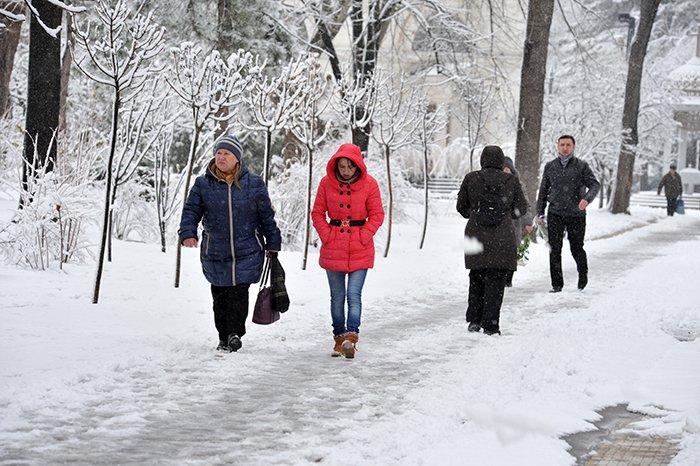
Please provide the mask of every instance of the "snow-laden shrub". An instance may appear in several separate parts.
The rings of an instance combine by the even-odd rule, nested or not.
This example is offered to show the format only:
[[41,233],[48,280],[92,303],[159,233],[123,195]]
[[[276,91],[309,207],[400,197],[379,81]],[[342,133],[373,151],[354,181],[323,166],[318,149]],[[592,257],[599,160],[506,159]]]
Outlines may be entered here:
[[23,134],[23,124],[22,116],[17,112],[13,112],[5,118],[0,118],[0,174],[12,173],[16,172],[19,166],[17,158],[12,155],[21,153],[24,139]]
[[59,164],[54,172],[46,172],[44,168],[39,170],[28,180],[27,191],[20,191],[16,185],[4,181],[3,184],[18,192],[22,207],[17,210],[11,221],[0,227],[0,253],[7,262],[37,270],[44,270],[55,267],[60,267],[67,262],[84,263],[90,256],[89,243],[86,237],[86,229],[92,223],[96,213],[95,204],[88,180],[77,178],[74,172],[64,173]]
[[[468,172],[480,169],[480,157],[481,149],[480,145],[472,154],[466,138],[455,138],[445,148],[435,144],[431,144],[428,159],[428,173],[430,178],[447,178],[462,179]],[[423,161],[422,148],[417,145],[412,145],[402,150],[401,164],[407,176],[414,181],[423,181]]]
[[[307,202],[308,165],[305,156],[303,159],[291,158],[284,161],[284,170],[275,177],[269,184],[269,192],[273,206],[276,212],[276,220],[282,234],[282,239],[285,249],[298,250],[303,247]],[[326,173],[326,165],[334,147],[330,146],[319,150],[314,161],[311,197],[311,206],[312,208],[319,182]],[[310,243],[317,245],[317,236],[312,226]],[[282,158],[276,157],[273,160],[273,165],[279,168],[282,164]]]
[[122,186],[120,195],[114,200],[113,209],[113,235],[115,239],[147,242],[156,242],[159,236],[157,225],[154,221],[157,216],[152,188],[137,180],[129,180]]
[[[407,212],[407,206],[410,204],[422,203],[422,195],[421,190],[417,189],[411,185],[407,172],[402,167],[407,147],[391,155],[391,179],[394,199],[393,214],[393,221],[396,223],[401,223],[411,219]],[[374,146],[370,146],[365,162],[369,172],[377,181],[380,187],[385,214],[388,218],[388,182],[386,160],[383,154],[378,151]],[[382,236],[386,226],[387,218],[384,224],[378,233]]]

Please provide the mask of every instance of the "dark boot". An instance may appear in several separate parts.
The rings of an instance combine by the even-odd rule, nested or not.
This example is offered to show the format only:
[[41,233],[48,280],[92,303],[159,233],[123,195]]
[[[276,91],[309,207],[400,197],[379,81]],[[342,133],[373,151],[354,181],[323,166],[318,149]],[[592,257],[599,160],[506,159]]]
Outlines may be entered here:
[[230,345],[229,347],[226,341],[224,341],[220,340],[218,345],[216,349],[216,351],[223,352],[231,352],[232,350],[231,351]]
[[578,280],[578,288],[579,290],[583,290],[587,285],[588,281],[587,274],[580,274]]
[[479,323],[475,322],[470,322],[468,326],[468,331],[471,332],[478,332],[481,330],[481,326]]
[[237,352],[242,346],[242,342],[239,336],[235,334],[231,334],[228,338],[228,346],[230,347],[230,351],[235,352]]

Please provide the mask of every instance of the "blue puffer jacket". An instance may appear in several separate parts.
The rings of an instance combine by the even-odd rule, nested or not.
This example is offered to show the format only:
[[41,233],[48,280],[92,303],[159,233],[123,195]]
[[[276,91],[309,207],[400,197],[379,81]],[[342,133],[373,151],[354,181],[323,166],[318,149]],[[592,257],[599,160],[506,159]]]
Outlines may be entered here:
[[[265,185],[260,177],[251,173],[242,164],[239,179],[240,189],[234,184],[229,184],[215,176],[212,161],[209,165],[205,174],[197,177],[190,191],[184,207],[179,230],[179,241],[189,238],[198,238],[197,232],[200,219],[203,225],[202,237],[200,243],[200,256],[205,277],[212,284],[218,286],[234,286],[238,284],[258,282],[261,276],[265,249],[279,251],[281,247],[281,235],[275,221],[275,214]],[[261,234],[265,241],[261,241]]]

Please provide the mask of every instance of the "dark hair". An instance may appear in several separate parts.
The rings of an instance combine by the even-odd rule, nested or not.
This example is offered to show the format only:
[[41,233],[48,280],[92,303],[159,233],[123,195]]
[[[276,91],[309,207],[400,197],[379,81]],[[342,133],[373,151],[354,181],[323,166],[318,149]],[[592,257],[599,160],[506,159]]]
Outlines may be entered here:
[[338,167],[340,160],[344,158],[345,159],[347,160],[351,168],[357,168],[357,164],[354,161],[347,157],[339,157],[336,163],[336,167]]
[[557,143],[558,142],[563,139],[570,139],[574,145],[576,144],[575,139],[573,136],[566,134],[562,135],[557,139]]

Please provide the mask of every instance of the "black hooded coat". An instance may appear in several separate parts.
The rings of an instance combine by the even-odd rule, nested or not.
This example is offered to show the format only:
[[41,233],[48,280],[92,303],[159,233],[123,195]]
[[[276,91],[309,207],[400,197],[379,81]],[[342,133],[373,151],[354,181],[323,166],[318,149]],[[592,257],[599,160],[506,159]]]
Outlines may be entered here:
[[[516,176],[504,172],[504,154],[499,146],[486,146],[481,155],[481,170],[468,173],[463,180],[458,196],[457,205],[457,211],[468,220],[465,230],[468,243],[465,249],[465,268],[470,269],[490,269],[517,270],[517,248],[515,230],[512,220],[524,216],[528,209],[528,205],[521,186]],[[477,224],[474,215],[479,206],[479,196],[486,188],[486,184],[493,185],[502,185],[502,198],[507,213],[498,225],[485,227]],[[474,238],[484,247],[480,253],[472,247]]]

